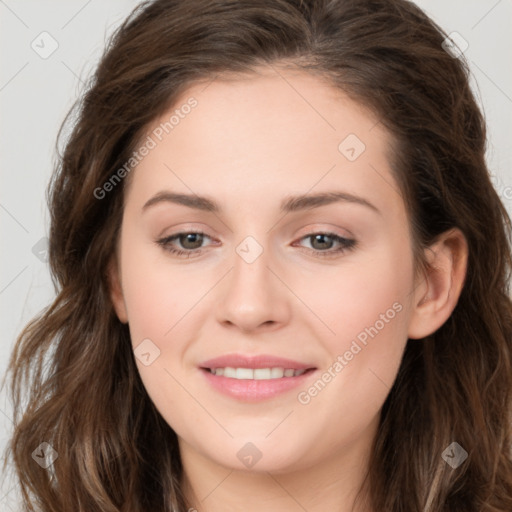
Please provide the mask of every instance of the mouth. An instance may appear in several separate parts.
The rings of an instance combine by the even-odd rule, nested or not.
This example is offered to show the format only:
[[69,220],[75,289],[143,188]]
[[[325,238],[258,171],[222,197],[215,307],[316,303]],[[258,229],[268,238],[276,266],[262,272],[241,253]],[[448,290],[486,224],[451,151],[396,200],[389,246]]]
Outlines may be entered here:
[[272,380],[276,379],[297,377],[315,370],[315,368],[299,369],[276,367],[259,368],[231,367],[221,367],[217,368],[200,368],[216,376],[222,376],[228,378],[240,380]]
[[199,366],[200,371],[205,377],[208,384],[215,390],[228,397],[247,402],[254,402],[272,398],[305,384],[318,368],[310,364],[268,355],[248,356],[237,354],[223,356],[203,362]]

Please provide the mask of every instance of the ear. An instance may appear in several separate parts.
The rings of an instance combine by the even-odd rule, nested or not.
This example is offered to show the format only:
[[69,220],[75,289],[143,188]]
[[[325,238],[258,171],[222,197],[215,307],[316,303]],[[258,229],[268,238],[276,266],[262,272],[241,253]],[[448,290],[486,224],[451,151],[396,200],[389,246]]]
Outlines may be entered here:
[[427,271],[415,288],[413,306],[409,327],[408,337],[414,339],[421,339],[433,333],[443,325],[456,307],[464,282],[467,268],[468,250],[467,242],[462,232],[458,229],[454,228],[440,235],[435,243],[425,250],[425,254],[428,265]]
[[128,323],[128,317],[122,289],[119,270],[116,256],[114,255],[109,262],[107,272],[107,276],[108,278],[110,295],[114,308],[119,319],[123,323]]

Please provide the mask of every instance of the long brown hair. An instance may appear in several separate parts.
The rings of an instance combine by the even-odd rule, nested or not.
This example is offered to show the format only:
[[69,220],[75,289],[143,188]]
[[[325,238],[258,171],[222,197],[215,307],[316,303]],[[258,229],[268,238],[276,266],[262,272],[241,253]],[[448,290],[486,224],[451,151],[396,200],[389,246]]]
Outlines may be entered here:
[[[452,226],[460,229],[468,240],[469,254],[466,280],[454,313],[440,329],[423,340],[409,340],[396,381],[384,404],[367,480],[372,506],[380,512],[510,512],[512,508],[511,418],[512,390],[512,309],[509,293],[511,263],[510,220],[492,185],[484,157],[486,141],[486,125],[469,86],[469,69],[463,57],[455,58],[444,49],[445,32],[410,1],[398,0],[158,0],[139,5],[111,38],[100,63],[87,88],[61,128],[74,122],[47,191],[51,216],[49,260],[57,297],[19,335],[9,366],[16,425],[9,449],[28,511],[34,506],[45,512],[187,511],[181,485],[182,470],[176,435],[154,407],[141,382],[132,353],[128,328],[118,320],[110,299],[107,266],[116,249],[122,215],[124,179],[100,199],[98,191],[130,157],[149,123],[166,111],[191,84],[229,72],[250,72],[259,66],[283,63],[325,78],[356,101],[372,110],[395,140],[389,159],[407,206],[416,246],[423,249]],[[45,471],[30,456],[44,440],[58,453],[58,459]],[[442,453],[455,440],[469,453],[467,459],[455,470],[443,460]]]

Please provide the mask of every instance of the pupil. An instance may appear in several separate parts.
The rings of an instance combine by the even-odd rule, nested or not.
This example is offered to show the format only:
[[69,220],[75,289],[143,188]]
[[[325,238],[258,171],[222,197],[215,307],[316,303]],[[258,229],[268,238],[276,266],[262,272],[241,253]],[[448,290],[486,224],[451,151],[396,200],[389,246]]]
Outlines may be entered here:
[[[187,248],[193,249],[197,248],[201,246],[202,239],[202,235],[201,235],[197,233],[192,233],[185,235],[185,243],[181,245]],[[190,242],[192,245],[192,247],[186,245]]]
[[[329,242],[325,242],[325,239],[330,237],[329,236],[329,235],[320,234],[318,235],[314,235],[314,241],[315,241],[319,240],[321,245],[319,248],[329,248],[331,247],[326,247],[326,245],[328,246],[330,245]],[[323,243],[323,247],[322,245]]]

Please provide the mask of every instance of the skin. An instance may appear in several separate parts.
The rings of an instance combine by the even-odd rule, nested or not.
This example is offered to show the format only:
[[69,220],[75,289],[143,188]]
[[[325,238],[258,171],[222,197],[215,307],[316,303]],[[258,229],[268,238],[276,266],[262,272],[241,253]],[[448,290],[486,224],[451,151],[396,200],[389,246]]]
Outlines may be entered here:
[[[406,210],[385,155],[391,139],[371,113],[316,77],[297,71],[262,68],[255,74],[220,79],[192,86],[169,111],[149,127],[148,134],[192,95],[199,103],[139,164],[130,177],[117,255],[111,263],[112,300],[119,319],[128,322],[134,349],[147,337],[161,352],[148,367],[136,359],[142,381],[159,411],[178,436],[185,475],[183,482],[190,505],[199,511],[351,511],[355,496],[362,482],[382,406],[396,376],[407,339],[424,337],[438,329],[454,310],[463,283],[467,259],[467,244],[457,229],[445,234],[424,255],[435,269],[415,277],[411,236]],[[301,387],[256,404],[224,396],[208,385],[198,366],[201,361],[233,352],[248,354],[268,353],[309,363],[320,369]],[[307,405],[299,402],[297,393],[308,389],[351,345],[356,336],[371,326],[395,304],[402,308]],[[366,199],[379,211],[347,200],[284,215],[279,210],[281,201],[291,195],[337,190]],[[142,212],[143,204],[162,190],[208,196],[223,208],[218,214],[168,202],[160,202]],[[205,231],[201,253],[188,258],[171,254],[155,240],[178,233]],[[323,246],[307,235],[327,232],[356,240],[356,247],[326,258],[320,253],[337,249],[340,243],[328,238]],[[355,134],[367,147],[352,163],[337,148],[349,134]],[[264,251],[250,264],[235,251],[246,236],[252,236]],[[263,455],[250,469],[239,460],[236,453],[250,441]],[[170,245],[191,252],[193,245],[182,239]],[[372,510],[363,500],[353,510]]]

